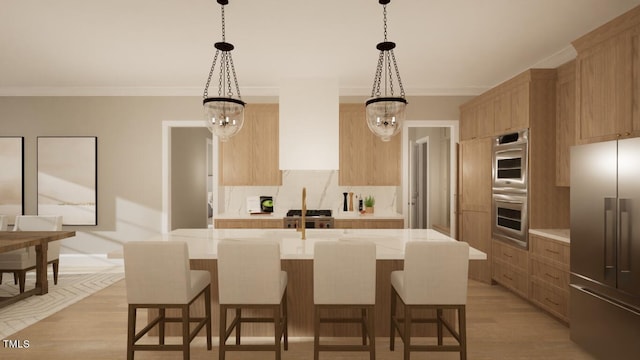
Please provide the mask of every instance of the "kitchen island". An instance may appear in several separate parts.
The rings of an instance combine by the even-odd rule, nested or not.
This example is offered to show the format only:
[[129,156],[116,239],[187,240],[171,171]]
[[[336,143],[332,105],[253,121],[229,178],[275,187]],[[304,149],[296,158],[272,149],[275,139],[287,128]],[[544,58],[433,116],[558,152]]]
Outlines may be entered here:
[[[218,321],[217,245],[220,240],[248,240],[271,239],[280,241],[282,267],[288,274],[289,336],[313,336],[313,248],[316,241],[346,241],[350,240],[371,241],[376,244],[377,265],[376,284],[376,336],[389,336],[390,272],[403,269],[404,247],[408,241],[458,241],[434,230],[414,229],[306,229],[307,240],[301,240],[300,233],[293,229],[178,229],[167,234],[161,235],[149,240],[174,241],[183,241],[188,244],[192,269],[207,270],[211,272],[212,286],[212,319],[215,325]],[[327,336],[359,336],[359,330],[356,326],[348,324],[323,325],[322,333]],[[270,336],[272,329],[266,324],[247,324],[242,327],[243,335],[254,336]],[[486,254],[474,248],[469,248],[470,261],[486,261]],[[180,334],[180,328],[176,327],[168,327],[167,334]],[[214,332],[218,327],[213,325]],[[422,333],[430,334],[430,330]],[[194,312],[194,316],[200,315]]]

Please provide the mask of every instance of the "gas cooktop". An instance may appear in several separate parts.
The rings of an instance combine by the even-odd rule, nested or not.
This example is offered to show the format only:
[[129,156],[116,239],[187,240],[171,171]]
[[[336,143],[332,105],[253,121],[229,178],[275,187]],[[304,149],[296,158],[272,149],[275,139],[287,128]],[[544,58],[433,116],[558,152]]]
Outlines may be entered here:
[[[306,213],[306,217],[331,217],[332,215],[332,210],[307,210]],[[302,216],[302,210],[298,209],[292,209],[294,210],[289,210],[286,215],[288,217]]]

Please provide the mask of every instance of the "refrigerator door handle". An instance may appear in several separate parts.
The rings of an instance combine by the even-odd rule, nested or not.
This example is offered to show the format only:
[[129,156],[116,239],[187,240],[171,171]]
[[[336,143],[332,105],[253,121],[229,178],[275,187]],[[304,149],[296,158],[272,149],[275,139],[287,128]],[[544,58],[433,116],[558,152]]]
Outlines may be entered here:
[[608,270],[614,270],[616,265],[615,262],[616,231],[617,217],[617,199],[610,197],[604,197],[604,241],[605,239],[604,248],[604,265],[605,277],[607,277]]
[[620,220],[620,231],[619,268],[621,273],[631,273],[631,226],[630,215],[632,206],[631,199],[623,199],[619,199],[620,213],[619,212]]

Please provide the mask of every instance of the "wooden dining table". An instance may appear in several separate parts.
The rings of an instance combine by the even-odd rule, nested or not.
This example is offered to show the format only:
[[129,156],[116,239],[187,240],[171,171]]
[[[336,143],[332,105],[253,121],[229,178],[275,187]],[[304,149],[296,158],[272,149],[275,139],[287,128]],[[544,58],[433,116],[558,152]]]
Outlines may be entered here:
[[23,249],[31,246],[35,246],[36,256],[36,283],[34,288],[14,296],[10,297],[0,298],[0,308],[14,303],[29,296],[36,295],[42,295],[48,293],[47,264],[47,256],[48,243],[75,236],[75,231],[0,231],[0,253],[8,252],[14,250]]

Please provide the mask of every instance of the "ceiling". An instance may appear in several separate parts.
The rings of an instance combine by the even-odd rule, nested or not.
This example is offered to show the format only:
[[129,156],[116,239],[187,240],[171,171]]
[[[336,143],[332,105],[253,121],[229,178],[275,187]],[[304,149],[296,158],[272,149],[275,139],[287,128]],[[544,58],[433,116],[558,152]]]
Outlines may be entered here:
[[[2,0],[0,16],[0,95],[202,95],[214,52],[213,43],[221,40],[220,6],[213,0]],[[555,67],[576,56],[569,42],[640,4],[639,0],[395,0],[388,5],[388,39],[398,44],[394,51],[407,95],[475,95],[531,67]],[[382,6],[375,0],[277,0],[231,0],[225,8],[227,41],[237,46],[232,53],[242,95],[276,95],[283,78],[338,77],[341,95],[370,95],[378,55],[374,45],[383,40]]]

